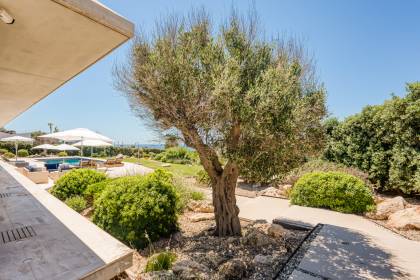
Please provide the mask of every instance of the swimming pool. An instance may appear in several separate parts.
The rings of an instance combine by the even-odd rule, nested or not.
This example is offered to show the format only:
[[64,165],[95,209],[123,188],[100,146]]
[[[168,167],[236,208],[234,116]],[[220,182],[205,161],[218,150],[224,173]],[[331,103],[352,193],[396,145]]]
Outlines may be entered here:
[[36,160],[41,161],[45,163],[45,168],[46,166],[47,170],[54,170],[58,169],[58,166],[63,163],[66,163],[70,165],[79,166],[80,164],[81,159],[88,160],[89,160],[89,158],[73,157],[66,157],[62,158],[40,158]]

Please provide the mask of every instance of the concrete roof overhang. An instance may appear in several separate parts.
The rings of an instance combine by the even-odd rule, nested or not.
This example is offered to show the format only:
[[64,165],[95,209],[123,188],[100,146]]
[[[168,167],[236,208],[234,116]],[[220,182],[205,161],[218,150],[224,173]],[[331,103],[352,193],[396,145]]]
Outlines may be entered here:
[[133,24],[96,1],[87,0],[0,0],[0,9],[5,9],[15,20],[13,24],[6,24],[0,21],[0,127],[4,125],[42,99],[69,80],[84,70],[133,36],[134,28]]

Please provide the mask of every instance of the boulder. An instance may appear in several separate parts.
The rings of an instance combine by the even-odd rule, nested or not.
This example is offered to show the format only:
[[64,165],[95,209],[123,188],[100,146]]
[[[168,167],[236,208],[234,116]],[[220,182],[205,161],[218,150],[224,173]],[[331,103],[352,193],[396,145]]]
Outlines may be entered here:
[[398,196],[391,199],[387,199],[377,204],[375,212],[367,214],[368,217],[371,218],[379,220],[385,220],[392,214],[396,212],[405,208],[406,202],[401,196]]
[[277,188],[273,187],[269,187],[264,190],[260,192],[260,196],[261,195],[273,197],[284,197],[282,191]]
[[238,280],[242,279],[246,276],[246,272],[247,268],[246,263],[240,259],[236,258],[228,261],[222,264],[219,268],[219,275],[220,279],[234,280],[238,279]]
[[214,213],[195,213],[189,217],[189,220],[192,222],[197,222],[201,221],[210,220],[214,219],[215,217]]
[[420,206],[415,206],[417,207],[408,208],[400,210],[390,215],[387,224],[389,226],[396,229],[405,230],[411,229],[420,230]]
[[187,206],[189,210],[196,212],[207,213],[214,213],[214,207],[209,202],[205,201],[191,201]]
[[172,270],[177,277],[177,279],[209,279],[209,276],[208,276],[210,272],[209,268],[201,264],[191,260],[182,260],[175,262],[173,265]]
[[273,260],[272,256],[266,255],[256,255],[253,260],[254,264],[257,265],[271,265],[273,261]]
[[281,225],[275,224],[271,224],[268,228],[267,232],[269,236],[276,238],[280,238],[284,236],[285,235],[285,231],[283,227]]
[[273,241],[270,237],[258,230],[252,229],[251,229],[246,232],[246,233],[242,238],[242,240],[243,244],[255,246],[263,246],[268,245],[273,243]]

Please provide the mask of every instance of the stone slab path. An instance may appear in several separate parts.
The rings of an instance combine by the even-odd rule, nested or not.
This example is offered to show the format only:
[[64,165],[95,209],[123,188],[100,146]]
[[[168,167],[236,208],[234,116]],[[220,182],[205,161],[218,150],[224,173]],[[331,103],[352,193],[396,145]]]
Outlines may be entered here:
[[[254,198],[238,197],[237,202],[240,212],[239,217],[249,219],[264,219],[271,222],[275,218],[287,219],[315,225],[319,223],[328,225],[322,230],[300,264],[305,268],[297,271],[291,279],[420,279],[420,242],[409,240],[362,217],[350,214],[344,214],[328,210],[290,205],[288,200],[261,196]],[[314,271],[322,277],[316,277],[309,274],[302,278],[297,278],[296,274],[302,276],[304,270]]]

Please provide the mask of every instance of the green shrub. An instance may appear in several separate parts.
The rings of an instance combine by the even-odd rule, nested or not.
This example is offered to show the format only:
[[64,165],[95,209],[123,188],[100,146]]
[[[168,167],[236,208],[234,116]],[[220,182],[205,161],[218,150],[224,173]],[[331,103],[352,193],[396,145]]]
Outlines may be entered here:
[[64,200],[70,197],[77,195],[83,195],[84,192],[89,185],[99,182],[104,181],[106,178],[105,174],[99,172],[94,170],[88,169],[75,169],[65,174],[57,180],[56,184],[52,187],[51,193],[59,199]]
[[299,167],[292,170],[285,175],[281,180],[281,184],[287,184],[294,185],[297,180],[304,175],[308,173],[315,172],[330,172],[330,171],[346,173],[347,174],[352,175],[360,179],[371,188],[373,187],[371,183],[367,174],[354,167],[349,167],[344,165],[319,159],[315,159],[309,161],[305,163]]
[[16,157],[14,156],[16,155],[10,152],[5,152],[7,153],[3,154],[3,158],[4,157],[8,159]]
[[137,248],[141,248],[147,245],[146,233],[152,242],[163,236],[166,237],[177,229],[177,212],[178,196],[174,187],[171,174],[165,171],[159,169],[145,176],[129,176],[116,179],[109,182],[100,195],[94,202],[94,209],[93,222],[117,238],[128,244]]
[[6,149],[0,148],[0,155],[2,155],[8,152],[8,150]]
[[109,185],[112,183],[110,182],[117,179],[108,179],[103,181],[102,181],[92,184],[88,186],[87,187],[83,193],[84,197],[85,197],[89,204],[93,204],[93,201],[99,197],[104,189]]
[[17,153],[19,157],[27,157],[29,156],[29,152],[25,149],[19,149]]
[[197,191],[192,191],[191,194],[191,199],[194,200],[204,200],[205,198],[205,197],[204,193]]
[[168,270],[172,268],[172,265],[176,258],[175,254],[171,252],[162,252],[153,255],[149,258],[146,265],[145,272],[159,271],[164,270]]
[[77,212],[81,213],[80,212],[87,208],[87,203],[85,199],[81,196],[74,196],[70,197],[65,200],[65,204]]
[[304,175],[296,182],[291,192],[291,203],[293,204],[312,207],[327,208],[337,211],[347,213],[363,213],[372,210],[374,203],[372,192],[363,182],[363,181],[353,176],[344,173],[336,172],[312,172]]
[[369,174],[370,179],[384,191],[398,191],[408,194],[420,194],[420,150],[419,139],[420,123],[419,119],[420,113],[420,82],[407,85],[408,94],[404,97],[394,97],[380,105],[365,107],[361,113],[352,116],[337,124],[330,125],[325,129],[328,137],[324,157],[329,160],[342,163],[348,166],[354,166]]
[[198,154],[195,152],[189,151],[187,148],[183,147],[171,147],[160,153],[153,156],[154,159],[160,161],[168,163],[183,164],[191,164],[198,161]]
[[199,171],[198,172],[196,176],[196,179],[199,183],[207,185],[210,185],[210,178],[207,172],[204,169]]
[[60,157],[64,157],[68,156],[67,152],[63,151],[62,151],[58,153],[59,158]]

